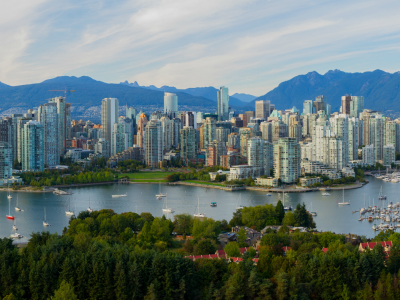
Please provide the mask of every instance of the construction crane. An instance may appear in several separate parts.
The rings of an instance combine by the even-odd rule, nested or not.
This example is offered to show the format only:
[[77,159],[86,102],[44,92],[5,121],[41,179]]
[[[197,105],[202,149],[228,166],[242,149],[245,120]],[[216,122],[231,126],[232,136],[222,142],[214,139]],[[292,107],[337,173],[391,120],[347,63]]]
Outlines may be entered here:
[[67,101],[66,103],[67,96],[67,92],[75,92],[75,90],[67,90],[67,88],[66,86],[64,90],[48,90],[51,91],[60,92],[64,92],[64,126],[63,124],[64,130],[64,137],[63,146],[65,152],[66,150],[66,117],[66,107]]

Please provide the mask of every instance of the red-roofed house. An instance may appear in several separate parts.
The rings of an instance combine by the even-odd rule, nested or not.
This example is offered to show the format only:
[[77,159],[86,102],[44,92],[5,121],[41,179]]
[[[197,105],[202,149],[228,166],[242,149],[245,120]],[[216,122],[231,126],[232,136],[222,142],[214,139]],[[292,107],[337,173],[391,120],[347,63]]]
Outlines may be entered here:
[[291,247],[285,246],[281,248],[283,249],[282,250],[286,253],[286,251],[291,250]]
[[216,257],[222,258],[226,258],[226,254],[224,250],[217,250],[215,254],[218,256]]
[[207,259],[211,259],[220,258],[215,254],[211,254],[207,255],[203,255],[191,256],[187,256],[184,258],[188,258],[194,261],[197,261],[195,260],[203,258]]
[[243,259],[239,257],[232,257],[228,259],[232,262],[239,263],[239,262],[243,261]]
[[390,241],[381,241],[383,242],[378,242],[362,243],[359,246],[359,251],[362,252],[366,251],[367,247],[368,248],[372,250],[378,243],[380,243],[384,249],[385,252],[388,252],[392,246],[392,242]]
[[327,253],[328,249],[329,248],[324,248],[326,247],[322,248],[322,252]]

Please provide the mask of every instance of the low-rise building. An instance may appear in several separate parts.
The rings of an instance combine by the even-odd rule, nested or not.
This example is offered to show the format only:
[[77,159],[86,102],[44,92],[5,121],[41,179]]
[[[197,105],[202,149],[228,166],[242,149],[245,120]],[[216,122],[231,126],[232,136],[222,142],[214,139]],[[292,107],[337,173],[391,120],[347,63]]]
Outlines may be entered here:
[[255,179],[255,185],[258,186],[267,186],[274,187],[274,188],[278,187],[279,183],[279,179],[277,178],[270,177],[266,178],[262,178],[260,177]]
[[341,177],[341,173],[335,169],[326,167],[325,165],[318,161],[310,161],[307,159],[302,159],[301,162],[301,172],[302,176],[305,176],[305,174],[319,174],[327,176],[332,180],[335,179],[340,179]]
[[220,175],[226,175],[228,177],[230,173],[230,171],[217,170],[219,171],[215,172],[211,172],[209,173],[210,177],[211,182],[212,181],[215,181],[216,176],[218,175],[222,176]]
[[354,169],[353,169],[349,167],[344,167],[341,171],[344,177],[355,177],[355,174]]
[[313,185],[315,183],[321,183],[321,178],[319,177],[307,177],[303,178],[300,178],[300,183],[302,187],[307,187]]
[[240,180],[250,178],[248,177],[256,178],[260,176],[263,169],[262,167],[256,167],[245,165],[239,165],[235,166],[230,167],[230,173],[227,179],[230,181],[233,180]]

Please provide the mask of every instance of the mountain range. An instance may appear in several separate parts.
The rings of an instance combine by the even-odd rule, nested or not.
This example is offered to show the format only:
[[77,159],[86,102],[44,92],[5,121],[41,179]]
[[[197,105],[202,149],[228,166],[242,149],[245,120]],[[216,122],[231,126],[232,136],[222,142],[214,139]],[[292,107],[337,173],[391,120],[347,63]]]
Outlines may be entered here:
[[338,111],[341,104],[341,96],[347,95],[364,96],[364,107],[382,111],[393,111],[400,112],[400,72],[392,73],[388,73],[381,70],[376,70],[371,72],[357,73],[348,73],[338,70],[332,70],[322,75],[314,71],[306,74],[297,76],[287,81],[281,83],[274,89],[264,95],[257,98],[243,109],[254,110],[255,101],[260,100],[269,100],[276,105],[277,109],[285,109],[295,106],[301,111],[304,100],[311,100],[320,95],[326,96],[328,102],[332,107],[332,111]]
[[[25,112],[27,109],[37,107],[48,99],[57,96],[61,96],[65,93],[49,90],[62,90],[65,86],[69,90],[76,90],[67,94],[67,101],[72,104],[72,117],[77,118],[99,119],[101,112],[101,99],[109,97],[119,98],[120,108],[126,104],[145,111],[163,110],[163,91],[177,93],[180,110],[215,112],[217,89],[213,87],[203,87],[182,89],[166,86],[158,88],[154,86],[139,86],[138,82],[130,83],[126,81],[119,84],[113,84],[97,81],[87,76],[77,77],[62,76],[34,84],[15,86],[10,86],[0,82],[0,115]],[[286,109],[295,106],[301,111],[304,100],[314,99],[317,95],[325,95],[332,106],[332,111],[339,111],[341,96],[348,94],[351,95],[364,96],[364,107],[385,112],[400,112],[400,72],[390,73],[379,70],[361,73],[348,73],[338,70],[332,70],[322,75],[314,71],[304,75],[300,75],[281,83],[274,89],[262,96],[257,97],[247,94],[235,94],[230,97],[230,105],[232,109],[238,112],[255,109],[255,100],[269,100],[276,105],[277,109]]]

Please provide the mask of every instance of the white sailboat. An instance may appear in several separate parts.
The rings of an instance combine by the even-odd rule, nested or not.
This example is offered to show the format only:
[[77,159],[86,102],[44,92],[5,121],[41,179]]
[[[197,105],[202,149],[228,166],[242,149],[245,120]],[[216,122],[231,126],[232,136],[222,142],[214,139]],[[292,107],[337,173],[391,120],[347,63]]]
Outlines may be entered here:
[[160,193],[156,194],[156,198],[159,200],[163,199],[162,198],[162,197],[166,197],[166,195],[164,195],[161,191],[161,182],[159,182],[159,192]]
[[125,194],[119,194],[119,181],[118,184],[118,193],[113,195],[112,194],[112,198],[126,197],[127,196],[126,192]]
[[317,216],[317,212],[313,212],[312,209],[312,202],[309,204],[311,205],[310,214],[313,216]]
[[290,206],[285,206],[285,201],[284,203],[285,199],[285,195],[283,191],[283,202],[284,210],[287,211],[291,211],[292,209],[292,207]]
[[194,217],[203,218],[205,217],[205,214],[201,213],[200,214],[199,205],[199,196],[198,199],[198,210],[197,215],[195,212]]
[[93,212],[93,210],[90,205],[90,196],[89,198],[89,207],[87,209],[88,212]]
[[331,195],[327,192],[325,192],[321,195],[324,196],[329,196]]
[[13,239],[19,239],[24,237],[20,234],[16,232],[18,228],[17,229],[15,221],[14,219],[14,223],[12,232],[9,237]]
[[46,210],[44,207],[44,215],[43,226],[50,226],[50,225],[47,221],[46,214]]
[[381,200],[386,200],[387,199],[386,195],[383,195],[382,190],[382,185],[380,190],[378,199]]
[[343,191],[343,198],[342,202],[337,203],[340,205],[350,205],[350,202],[345,202],[344,199],[344,188]]
[[163,212],[169,213],[173,213],[175,211],[171,208],[168,208],[167,203],[167,197],[165,197],[165,208],[162,209]]
[[16,225],[16,220],[14,219],[13,231],[14,230],[18,230],[17,226]]
[[70,210],[70,203],[69,201],[69,206],[68,210],[65,211],[65,214],[68,216],[73,216],[74,214],[75,213]]
[[236,205],[239,205],[235,208],[238,210],[238,209],[242,209],[245,207],[241,205],[240,206],[241,198],[241,194],[240,192],[238,200],[238,204]]
[[10,191],[8,191],[8,193],[7,197],[10,201],[12,198],[12,197],[10,193]]
[[17,201],[15,209],[15,211],[21,211],[21,210],[18,205],[18,194],[17,196]]

